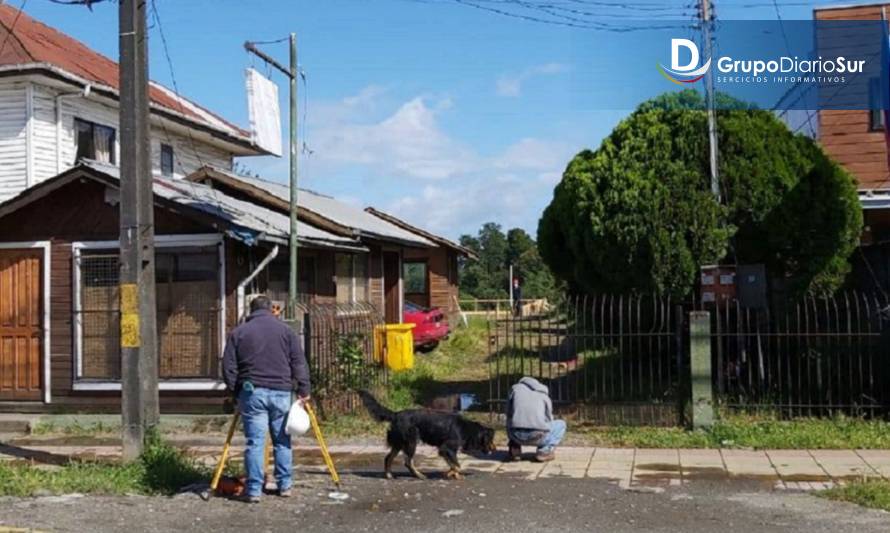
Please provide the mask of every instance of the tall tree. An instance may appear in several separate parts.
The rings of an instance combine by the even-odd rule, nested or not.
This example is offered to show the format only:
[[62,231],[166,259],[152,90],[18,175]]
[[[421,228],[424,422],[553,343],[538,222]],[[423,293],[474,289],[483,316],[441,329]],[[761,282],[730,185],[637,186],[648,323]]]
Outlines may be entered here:
[[479,231],[477,236],[464,235],[459,239],[462,245],[473,250],[479,256],[479,260],[465,262],[461,268],[460,285],[462,295],[486,299],[502,299],[510,297],[507,291],[509,284],[509,265],[513,265],[515,275],[522,279],[524,297],[529,298],[552,297],[556,289],[556,282],[549,269],[541,259],[535,242],[524,229],[516,228],[510,229],[505,236],[499,224],[486,222]]
[[706,113],[700,96],[692,90],[657,98],[642,105],[618,125],[595,152],[587,150],[578,154],[569,164],[538,226],[538,242],[543,260],[576,291],[605,292],[636,290],[685,296],[692,290],[700,265],[728,259],[742,263],[765,263],[772,275],[789,280],[798,292],[832,290],[840,285],[849,269],[848,258],[856,248],[863,221],[853,178],[825,155],[812,139],[794,134],[770,112],[748,109],[741,103],[719,113],[720,176],[724,202],[719,204],[709,191]]

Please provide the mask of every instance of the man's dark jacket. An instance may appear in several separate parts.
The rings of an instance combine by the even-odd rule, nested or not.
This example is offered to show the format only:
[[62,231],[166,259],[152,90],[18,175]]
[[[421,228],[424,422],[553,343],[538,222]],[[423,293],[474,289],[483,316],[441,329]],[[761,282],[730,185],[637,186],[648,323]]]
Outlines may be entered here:
[[223,358],[223,372],[226,385],[230,391],[237,392],[246,381],[250,381],[254,387],[259,387],[280,390],[295,390],[299,396],[308,396],[310,392],[309,370],[300,337],[287,325],[267,310],[257,310],[248,316],[245,323],[235,328],[228,337]]

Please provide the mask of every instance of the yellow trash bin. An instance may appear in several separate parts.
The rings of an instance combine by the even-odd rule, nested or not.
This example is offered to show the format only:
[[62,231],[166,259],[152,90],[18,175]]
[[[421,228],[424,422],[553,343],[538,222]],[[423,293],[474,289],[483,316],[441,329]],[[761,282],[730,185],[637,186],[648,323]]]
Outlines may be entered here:
[[379,325],[374,328],[373,349],[373,358],[376,363],[383,363],[384,361],[386,344],[386,325]]
[[[386,324],[383,328],[385,331],[385,347],[383,351],[385,363],[390,370],[396,371],[410,369],[414,367],[413,330],[416,324]],[[375,358],[377,354],[377,343],[375,342]],[[375,340],[379,334],[375,332]]]

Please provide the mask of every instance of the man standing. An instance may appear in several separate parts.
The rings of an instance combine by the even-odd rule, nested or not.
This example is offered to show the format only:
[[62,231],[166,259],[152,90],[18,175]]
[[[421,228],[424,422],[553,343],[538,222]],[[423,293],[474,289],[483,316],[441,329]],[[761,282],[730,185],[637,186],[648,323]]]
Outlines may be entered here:
[[522,290],[519,278],[516,276],[513,280],[512,290],[513,306],[513,315],[516,317],[522,317]]
[[552,405],[548,387],[531,377],[524,377],[512,387],[508,398],[507,415],[507,430],[509,441],[509,455],[511,460],[519,460],[521,456],[521,448],[523,444],[537,446],[536,461],[543,462],[554,460],[554,449],[560,442],[566,433],[566,423],[562,420],[553,420]]
[[266,431],[270,431],[274,450],[275,476],[280,497],[291,496],[292,476],[292,454],[290,437],[285,431],[287,417],[291,404],[291,391],[295,389],[300,402],[309,401],[310,389],[309,372],[300,337],[288,326],[274,315],[270,298],[260,295],[251,300],[249,315],[244,323],[233,330],[228,337],[223,358],[224,377],[227,388],[237,397],[246,439],[245,464],[248,479],[244,499],[252,504],[258,502],[262,493],[264,476],[264,450]]

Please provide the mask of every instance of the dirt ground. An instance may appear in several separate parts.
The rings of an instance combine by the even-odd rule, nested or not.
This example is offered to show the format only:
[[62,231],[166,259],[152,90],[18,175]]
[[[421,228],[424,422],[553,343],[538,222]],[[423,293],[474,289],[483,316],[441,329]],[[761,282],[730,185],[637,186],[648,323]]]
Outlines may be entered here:
[[392,481],[383,480],[375,469],[344,474],[344,490],[351,498],[341,502],[329,498],[330,481],[324,474],[300,474],[294,497],[285,500],[268,494],[258,505],[220,499],[204,501],[194,494],[183,494],[173,497],[148,497],[142,496],[100,497],[71,495],[0,499],[0,526],[56,531],[128,532],[197,531],[270,531],[299,529],[309,531],[437,531],[466,532],[475,531],[506,532],[543,530],[625,532],[629,531],[740,532],[890,532],[890,515],[793,491],[772,491],[767,484],[740,481],[704,482],[664,489],[660,492],[624,490],[603,480],[550,478],[531,481],[502,475],[472,474],[462,481],[416,480],[404,476]]

